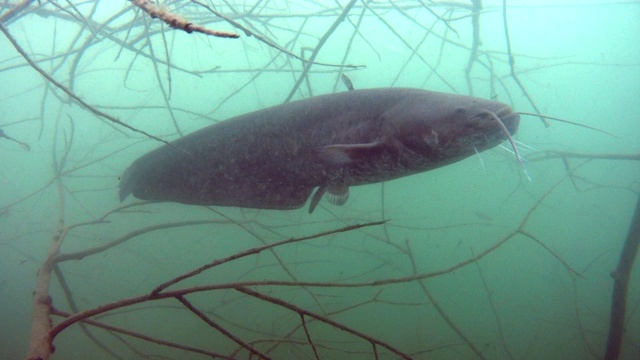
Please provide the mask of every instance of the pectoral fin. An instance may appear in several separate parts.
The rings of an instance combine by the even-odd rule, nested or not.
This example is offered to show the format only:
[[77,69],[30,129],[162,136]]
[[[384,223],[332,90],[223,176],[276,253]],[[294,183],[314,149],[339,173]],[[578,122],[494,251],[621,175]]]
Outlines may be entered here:
[[323,185],[318,188],[314,194],[310,203],[309,210],[309,214],[311,214],[314,210],[318,204],[323,195],[324,195],[329,187],[327,186],[329,185]]

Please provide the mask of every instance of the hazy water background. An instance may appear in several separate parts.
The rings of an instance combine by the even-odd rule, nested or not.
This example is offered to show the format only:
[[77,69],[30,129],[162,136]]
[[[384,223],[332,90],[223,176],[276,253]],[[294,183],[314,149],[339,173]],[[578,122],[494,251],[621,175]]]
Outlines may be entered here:
[[[218,208],[212,210],[176,204],[149,205],[109,216],[110,223],[74,228],[66,237],[61,251],[67,253],[103,244],[141,227],[184,220],[233,218],[267,243],[387,218],[387,227],[372,227],[290,245],[276,249],[286,271],[268,251],[211,270],[177,287],[255,280],[271,280],[357,283],[404,277],[414,273],[409,248],[418,274],[446,269],[484,251],[518,227],[532,207],[544,197],[523,228],[554,252],[519,234],[476,263],[422,282],[352,288],[256,286],[252,288],[350,326],[418,358],[453,359],[477,357],[436,310],[438,306],[486,359],[583,359],[601,355],[606,341],[612,281],[609,273],[615,268],[640,187],[638,161],[570,160],[576,187],[560,159],[539,160],[541,150],[563,150],[584,153],[638,153],[640,80],[640,1],[508,1],[508,19],[512,47],[520,79],[543,113],[606,130],[619,138],[557,122],[546,129],[537,118],[523,117],[516,139],[532,148],[521,147],[531,181],[527,180],[510,152],[497,148],[448,167],[386,183],[352,188],[348,204],[339,208],[323,202],[311,217],[306,211],[264,211]],[[128,38],[125,34],[136,14],[130,3],[102,1],[90,21],[102,22],[121,11],[125,14],[110,25],[117,37],[149,54],[143,20],[149,24],[155,56],[166,60],[161,30],[170,46],[170,63],[195,72],[221,67],[200,77],[175,69],[168,70],[140,56],[109,41],[103,31],[80,58],[75,50],[92,35],[87,29],[79,35],[81,20],[44,2],[5,26],[30,56],[42,60],[39,65],[89,103],[131,125],[170,141],[178,137],[158,84],[171,91],[169,103],[184,134],[217,121],[284,101],[303,67],[299,62],[243,34],[239,40],[220,39],[175,31],[139,14]],[[48,84],[23,60],[4,36],[0,36],[0,130],[32,147],[26,152],[19,144],[0,138],[0,359],[23,359],[28,345],[32,296],[37,272],[45,258],[60,219],[61,193],[53,180],[52,159],[66,160],[62,186],[65,225],[92,221],[120,205],[117,198],[118,175],[135,159],[159,143],[95,117]],[[413,1],[401,1],[408,16],[384,3],[370,4],[352,44],[348,45],[363,7],[359,2],[322,48],[316,61],[340,63],[349,48],[345,63],[367,66],[346,72],[357,88],[410,87],[469,94],[464,75],[471,39],[469,11],[457,9],[450,30]],[[60,265],[80,310],[147,293],[160,283],[214,260],[261,245],[254,235],[235,224],[216,224],[155,231],[102,253]],[[301,324],[299,315],[229,289],[189,295],[188,299],[234,333],[264,350]],[[140,305],[99,320],[161,338],[228,354],[237,347],[172,300]],[[335,2],[270,1],[253,18],[239,19],[298,55],[303,47],[313,48],[338,15]],[[508,73],[501,2],[485,1],[480,23],[482,40],[480,61],[494,69],[497,99],[525,112],[533,110]],[[374,358],[369,342],[305,318],[321,358]],[[87,338],[76,325],[57,337],[55,359],[111,358]],[[101,329],[92,331],[122,358],[199,358],[127,338],[138,353]],[[639,358],[640,301],[637,264],[632,278],[622,359]],[[338,78],[338,68],[316,65],[294,98],[345,90]],[[274,358],[314,358],[303,331],[299,329],[271,354]],[[165,4],[211,27],[234,31],[199,6],[180,1]],[[489,71],[477,62],[471,75],[475,97],[491,97]],[[52,280],[51,293],[55,307],[68,312],[70,308],[57,280]],[[74,2],[85,17],[90,18],[91,2]],[[243,14],[254,2],[236,2],[235,10]],[[433,10],[445,17],[447,6],[433,6]],[[572,275],[557,257],[583,276]],[[230,9],[214,1],[221,12],[231,15]],[[434,32],[418,47],[428,27]],[[395,357],[379,348],[381,358]],[[449,85],[430,71],[426,61]],[[455,42],[442,45],[441,36]],[[71,50],[69,57],[53,57]]]

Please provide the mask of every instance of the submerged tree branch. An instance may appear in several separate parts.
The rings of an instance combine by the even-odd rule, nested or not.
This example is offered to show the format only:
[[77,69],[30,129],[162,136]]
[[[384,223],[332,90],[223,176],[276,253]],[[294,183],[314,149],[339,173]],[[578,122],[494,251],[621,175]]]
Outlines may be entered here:
[[616,360],[620,355],[623,337],[625,332],[625,321],[627,294],[631,272],[640,246],[640,198],[639,196],[633,216],[631,219],[627,237],[622,250],[617,268],[610,274],[614,281],[611,309],[609,333],[604,356],[604,360]]
[[165,9],[161,8],[154,4],[149,0],[132,0],[132,3],[143,10],[152,18],[157,18],[164,22],[173,28],[183,30],[188,33],[197,32],[217,37],[228,38],[239,38],[238,34],[208,29],[203,26],[194,24],[176,14],[172,13]]

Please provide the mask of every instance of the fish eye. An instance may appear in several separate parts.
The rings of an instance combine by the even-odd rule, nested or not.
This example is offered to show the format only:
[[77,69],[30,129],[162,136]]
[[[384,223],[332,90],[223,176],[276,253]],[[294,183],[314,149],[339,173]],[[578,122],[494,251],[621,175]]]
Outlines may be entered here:
[[455,113],[458,114],[462,114],[466,113],[466,108],[462,107],[458,107],[455,109]]

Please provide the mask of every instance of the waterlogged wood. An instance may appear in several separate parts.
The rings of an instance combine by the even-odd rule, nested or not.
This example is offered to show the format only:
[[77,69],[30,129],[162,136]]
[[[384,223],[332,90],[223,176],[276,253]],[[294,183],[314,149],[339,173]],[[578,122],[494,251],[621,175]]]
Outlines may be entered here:
[[132,0],[132,3],[143,10],[152,18],[157,18],[164,22],[173,28],[183,30],[188,33],[197,32],[217,37],[226,38],[239,38],[238,34],[209,29],[203,26],[192,23],[178,15],[156,5],[151,0]]
[[[623,339],[625,332],[625,320],[628,289],[632,270],[640,245],[640,198],[639,196],[630,225],[627,237],[622,249],[618,265],[616,269],[610,274],[614,281],[612,297],[609,333],[604,358],[606,360],[615,360],[619,358]],[[635,285],[639,284],[636,280]]]

